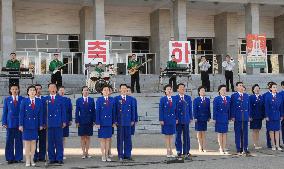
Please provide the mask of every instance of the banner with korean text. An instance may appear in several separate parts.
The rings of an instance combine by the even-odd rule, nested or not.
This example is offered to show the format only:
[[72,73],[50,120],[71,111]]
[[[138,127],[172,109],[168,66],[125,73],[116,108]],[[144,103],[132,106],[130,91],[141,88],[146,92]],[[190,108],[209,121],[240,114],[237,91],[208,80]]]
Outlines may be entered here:
[[175,59],[174,59],[177,63],[178,64],[190,64],[192,63],[191,48],[190,41],[170,41],[169,44],[169,60],[172,60],[171,56],[174,55],[175,55]]
[[109,41],[107,40],[86,40],[85,43],[85,49],[84,64],[98,64],[96,63],[101,62],[104,64],[109,64],[110,57],[109,46]]

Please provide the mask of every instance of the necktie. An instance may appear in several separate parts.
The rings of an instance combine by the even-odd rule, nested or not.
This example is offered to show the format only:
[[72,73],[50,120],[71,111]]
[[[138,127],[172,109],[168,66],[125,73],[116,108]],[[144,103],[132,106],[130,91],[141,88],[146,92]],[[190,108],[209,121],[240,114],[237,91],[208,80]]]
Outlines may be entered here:
[[53,105],[54,103],[55,99],[54,101],[54,96],[52,96],[51,101]]
[[169,98],[169,106],[172,107],[172,100],[173,99]]
[[184,101],[184,97],[182,95],[181,100]]
[[123,103],[127,102],[126,101],[125,96],[123,96],[122,99]]
[[32,102],[31,106],[34,111],[35,108],[35,104],[33,99]]
[[109,105],[109,101],[107,97],[106,98],[106,105],[108,106]]
[[13,102],[16,107],[17,104],[17,100],[15,96]]
[[84,100],[84,105],[87,105],[88,104],[87,99],[86,97]]
[[243,95],[242,94],[240,95],[241,101],[243,101]]
[[223,100],[225,105],[227,104],[226,98],[225,96]]
[[276,95],[273,95],[273,101],[277,100],[276,99]]
[[204,105],[205,107],[206,104],[205,97],[202,97],[202,102]]

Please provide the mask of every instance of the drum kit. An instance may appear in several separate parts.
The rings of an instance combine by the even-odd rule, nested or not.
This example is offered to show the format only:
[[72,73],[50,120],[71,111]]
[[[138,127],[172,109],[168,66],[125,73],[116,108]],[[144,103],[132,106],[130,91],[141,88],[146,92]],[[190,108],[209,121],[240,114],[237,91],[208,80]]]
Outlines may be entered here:
[[116,83],[115,77],[116,73],[116,69],[115,69],[112,64],[111,66],[109,66],[105,72],[102,72],[100,73],[96,71],[88,71],[87,76],[86,84],[91,92],[96,93],[100,93],[102,90],[103,86],[108,85],[112,87],[113,92],[116,92],[115,81]]

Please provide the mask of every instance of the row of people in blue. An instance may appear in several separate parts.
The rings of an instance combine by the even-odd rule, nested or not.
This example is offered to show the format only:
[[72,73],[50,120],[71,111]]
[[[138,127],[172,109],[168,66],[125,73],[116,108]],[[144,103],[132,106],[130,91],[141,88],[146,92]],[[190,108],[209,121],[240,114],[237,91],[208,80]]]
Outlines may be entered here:
[[[253,141],[255,149],[260,149],[259,143],[259,132],[262,127],[262,120],[266,119],[266,127],[272,143],[272,150],[282,150],[280,144],[279,133],[281,129],[281,119],[282,121],[282,133],[283,131],[284,105],[284,91],[277,93],[277,84],[273,82],[269,82],[268,86],[269,90],[264,95],[260,95],[260,88],[257,84],[252,87],[252,95],[248,95],[242,82],[237,82],[236,85],[237,92],[233,93],[231,96],[227,96],[226,91],[226,86],[221,84],[218,88],[219,96],[215,97],[213,103],[213,121],[215,125],[215,131],[218,136],[219,150],[221,154],[228,154],[226,146],[229,121],[234,121],[235,142],[236,148],[238,154],[249,154],[248,147],[248,127],[250,122],[250,127],[253,131]],[[199,97],[195,98],[192,105],[191,97],[185,94],[185,85],[181,83],[177,85],[178,91],[178,95],[172,97],[172,89],[171,85],[164,86],[165,96],[160,99],[159,110],[159,119],[161,126],[161,131],[165,136],[165,140],[167,151],[167,157],[173,157],[172,146],[172,139],[174,134],[176,134],[175,144],[178,156],[182,155],[189,159],[190,155],[190,147],[189,124],[194,120],[200,152],[206,152],[205,145],[205,133],[207,130],[207,124],[211,119],[210,99],[206,97],[205,90],[202,86],[198,88]],[[284,87],[284,81],[280,84]],[[183,135],[183,139],[181,139],[181,135]]]
[[[18,96],[20,92],[18,84],[10,87],[10,96],[5,99],[3,109],[2,124],[7,130],[6,144],[5,151],[5,156],[8,164],[17,163],[23,161],[23,141],[25,145],[26,166],[36,166],[35,161],[46,161],[46,146],[48,146],[48,159],[50,164],[58,163],[63,165],[64,143],[65,138],[69,136],[69,128],[72,124],[72,104],[70,99],[64,96],[65,90],[63,86],[58,88],[58,92],[55,84],[51,83],[48,86],[49,96],[41,96],[42,86],[38,84],[34,86],[29,86],[27,90],[27,97]],[[89,96],[89,90],[86,86],[82,87],[82,96],[76,100],[75,122],[78,129],[78,135],[81,136],[81,144],[83,152],[83,159],[91,157],[88,152],[90,145],[90,138],[93,134],[93,127],[95,124],[98,129],[98,138],[100,138],[102,154],[102,161],[111,161],[111,138],[114,132],[114,127],[117,127],[117,144],[118,156],[120,160],[126,159],[131,160],[132,143],[131,138],[135,131],[135,126],[138,122],[137,101],[131,94],[131,88],[125,84],[120,84],[121,95],[115,97],[111,97],[112,90],[110,86],[104,86],[102,92],[102,96],[97,99],[96,104],[94,99]]]

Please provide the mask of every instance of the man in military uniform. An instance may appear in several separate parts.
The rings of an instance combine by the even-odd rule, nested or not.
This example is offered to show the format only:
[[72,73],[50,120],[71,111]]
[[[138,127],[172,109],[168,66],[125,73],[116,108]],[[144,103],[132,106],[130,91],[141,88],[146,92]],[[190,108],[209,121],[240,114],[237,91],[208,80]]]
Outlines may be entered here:
[[[172,75],[169,80],[169,83],[172,87],[174,92],[178,91],[177,90],[177,84],[176,79],[177,79],[176,75]],[[171,69],[172,67],[172,69],[177,68],[177,62],[175,60],[175,55],[172,55],[171,58],[172,60],[167,62],[167,68]]]
[[[133,94],[134,90],[134,86],[136,82],[136,87],[137,93],[141,93],[140,89],[139,76],[139,69],[137,72],[132,75],[131,76],[131,90]],[[136,56],[135,54],[131,54],[133,55],[129,56],[129,59],[127,69],[129,70],[139,65],[139,64],[140,63],[135,60]]]
[[[51,77],[51,83],[52,83],[56,84],[57,88],[61,86],[62,86],[62,78],[61,71],[60,67],[64,65],[63,64],[60,60],[59,62],[59,54],[55,53],[54,56],[54,60],[51,61],[49,65],[49,70],[52,72]],[[55,70],[59,70],[57,71],[55,73]]]
[[[10,56],[11,59],[7,61],[6,68],[10,68],[19,69],[20,67],[20,61],[16,59],[16,53],[11,53]],[[19,85],[19,78],[15,78],[17,79],[9,79],[9,87],[12,85]],[[10,72],[10,74],[17,74],[14,72]]]
[[102,62],[98,62],[97,67],[96,65],[95,71],[98,72],[101,76],[104,71],[103,67],[102,69],[103,65]]

